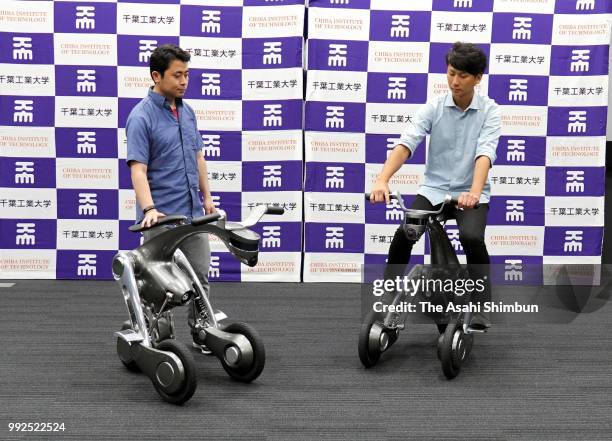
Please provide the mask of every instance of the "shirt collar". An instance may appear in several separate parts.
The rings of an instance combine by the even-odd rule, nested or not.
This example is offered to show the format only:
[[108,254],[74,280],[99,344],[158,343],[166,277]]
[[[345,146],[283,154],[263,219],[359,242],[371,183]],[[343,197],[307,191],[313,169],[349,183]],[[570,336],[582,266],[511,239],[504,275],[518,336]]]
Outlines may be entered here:
[[[480,108],[480,96],[475,92],[471,102],[469,106],[465,109],[472,109],[479,110]],[[453,100],[451,91],[446,96],[444,103],[444,106],[449,107],[456,107],[456,105]]]
[[[163,96],[154,91],[151,85],[148,92],[148,96],[153,102],[155,104],[160,107],[170,109],[170,105],[168,103],[167,99]],[[175,98],[175,103],[177,108],[182,105],[182,98]]]

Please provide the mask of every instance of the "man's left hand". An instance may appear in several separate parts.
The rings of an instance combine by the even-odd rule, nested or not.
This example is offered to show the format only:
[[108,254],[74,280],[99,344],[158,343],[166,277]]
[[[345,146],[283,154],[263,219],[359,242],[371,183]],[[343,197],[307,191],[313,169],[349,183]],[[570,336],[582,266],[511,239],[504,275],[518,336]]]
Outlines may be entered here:
[[464,192],[459,195],[458,201],[458,208],[472,208],[479,202],[480,198],[480,194],[472,192]]

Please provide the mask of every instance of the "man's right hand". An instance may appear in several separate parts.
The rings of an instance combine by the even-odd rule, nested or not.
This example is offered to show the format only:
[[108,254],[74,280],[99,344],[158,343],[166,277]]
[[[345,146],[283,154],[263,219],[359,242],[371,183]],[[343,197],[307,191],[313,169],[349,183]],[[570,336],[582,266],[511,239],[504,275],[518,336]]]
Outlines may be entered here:
[[383,180],[376,180],[372,189],[370,193],[370,203],[384,202],[383,201],[387,204],[391,203],[390,202],[389,191],[390,193],[389,187],[387,182]]
[[164,217],[166,215],[154,209],[147,211],[143,220],[141,224],[143,227],[147,228],[156,224],[160,218]]

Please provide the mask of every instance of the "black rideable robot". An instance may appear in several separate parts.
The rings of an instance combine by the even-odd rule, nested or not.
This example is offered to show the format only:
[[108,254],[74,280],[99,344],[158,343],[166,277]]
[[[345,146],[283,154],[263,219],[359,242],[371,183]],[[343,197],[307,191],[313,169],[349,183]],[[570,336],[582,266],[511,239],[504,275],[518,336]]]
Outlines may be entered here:
[[[460,264],[454,249],[443,227],[444,223],[448,220],[443,210],[446,205],[457,205],[458,201],[447,195],[443,204],[438,210],[431,211],[406,208],[399,191],[389,196],[397,201],[404,212],[402,228],[408,239],[416,243],[426,231],[429,236],[431,251],[431,266],[414,265],[406,277],[410,279],[469,279],[468,270]],[[485,332],[485,329],[470,327],[472,312],[466,312],[433,313],[428,315],[436,322],[440,334],[437,343],[437,354],[442,366],[443,373],[449,379],[456,377],[459,373],[463,364],[469,356],[473,343],[473,334]],[[404,329],[408,312],[376,312],[370,307],[361,325],[358,344],[359,357],[363,365],[368,368],[374,366],[385,351],[397,340],[400,330]],[[414,302],[425,301],[445,307],[451,301],[456,304],[468,304],[469,296],[460,297],[430,290],[422,290],[416,293],[408,293],[404,291],[396,291],[386,303],[392,305],[399,305],[403,302]],[[371,196],[366,193],[366,200]]]
[[[248,266],[257,265],[260,236],[249,228],[257,223],[264,214],[284,214],[283,208],[270,206],[257,206],[243,223],[225,221],[225,213],[221,211],[193,219],[189,224],[184,216],[168,216],[161,218],[156,225],[175,225],[131,251],[118,253],[114,258],[112,266],[114,278],[119,282],[130,318],[116,334],[118,355],[123,364],[131,371],[142,371],[149,377],[160,396],[167,402],[181,404],[189,400],[196,390],[197,382],[196,370],[193,355],[185,344],[175,339],[172,308],[183,305],[192,300],[195,308],[195,340],[206,347],[220,360],[223,367],[230,377],[240,382],[250,382],[261,374],[265,363],[265,350],[262,340],[254,328],[245,323],[219,324],[226,315],[214,311],[211,303],[192,267],[178,247],[183,240],[194,234],[209,233],[218,237],[235,257]],[[129,228],[135,233],[146,230],[138,224]]]

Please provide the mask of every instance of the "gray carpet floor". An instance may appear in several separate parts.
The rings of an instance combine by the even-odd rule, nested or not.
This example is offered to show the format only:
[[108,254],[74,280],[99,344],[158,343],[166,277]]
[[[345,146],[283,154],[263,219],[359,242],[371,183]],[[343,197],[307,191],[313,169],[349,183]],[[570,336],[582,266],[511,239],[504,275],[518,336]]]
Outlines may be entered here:
[[[199,386],[193,398],[181,408],[161,401],[147,377],[127,371],[116,357],[113,333],[127,316],[116,282],[19,281],[12,288],[0,288],[2,351],[0,359],[0,440],[184,440],[188,439],[223,440],[606,440],[612,439],[612,335],[610,331],[611,302],[603,302],[598,310],[576,316],[572,323],[498,324],[487,335],[477,336],[470,360],[456,379],[450,382],[443,377],[435,351],[436,331],[434,325],[412,325],[373,369],[364,369],[359,362],[356,346],[360,323],[359,285],[345,284],[213,284],[215,304],[233,319],[247,321],[257,328],[266,344],[267,362],[262,377],[247,385],[229,380],[216,358],[195,353]],[[57,433],[8,432],[8,422],[64,422],[66,431]],[[189,342],[185,307],[176,310],[179,339]]]

